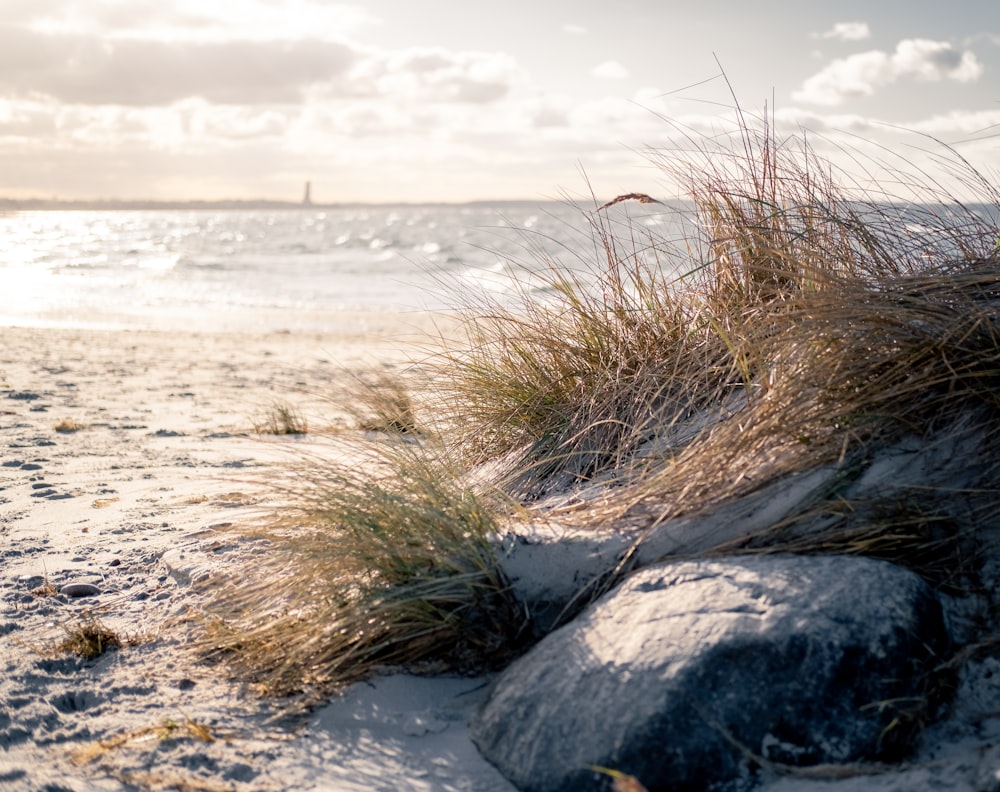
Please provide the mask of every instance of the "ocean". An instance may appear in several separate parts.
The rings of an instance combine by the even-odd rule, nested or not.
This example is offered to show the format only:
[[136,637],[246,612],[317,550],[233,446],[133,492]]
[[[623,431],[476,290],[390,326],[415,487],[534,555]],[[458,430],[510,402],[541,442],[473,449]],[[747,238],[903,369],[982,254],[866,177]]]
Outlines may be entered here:
[[[0,326],[27,326],[256,331],[294,330],[341,331],[360,312],[412,312],[449,310],[484,299],[500,302],[547,298],[548,282],[535,274],[553,262],[586,283],[603,259],[590,226],[595,207],[560,202],[499,204],[162,210],[52,210],[0,212]],[[655,238],[661,264],[686,267],[687,245],[697,235],[690,212],[683,207],[626,203],[598,214],[621,244],[642,247]],[[943,256],[954,255],[947,238],[919,224],[931,213],[947,218],[950,208],[899,207],[899,234],[921,236]],[[970,211],[987,220],[985,236],[995,235],[996,209],[977,205]],[[663,253],[672,244],[675,257]]]
[[562,202],[531,204],[418,206],[249,210],[24,211],[0,214],[0,326],[32,326],[219,330],[335,330],[346,313],[361,311],[422,311],[455,308],[466,296],[499,298],[540,287],[530,273],[550,257],[573,269],[594,258],[594,244],[583,208]]

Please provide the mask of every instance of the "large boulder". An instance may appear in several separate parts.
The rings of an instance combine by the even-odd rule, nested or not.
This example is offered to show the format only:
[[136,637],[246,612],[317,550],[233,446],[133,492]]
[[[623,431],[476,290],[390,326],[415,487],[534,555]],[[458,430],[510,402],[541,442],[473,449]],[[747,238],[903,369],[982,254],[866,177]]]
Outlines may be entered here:
[[608,788],[603,776],[589,768],[600,766],[633,775],[650,790],[737,790],[752,787],[756,756],[770,762],[798,765],[893,759],[906,749],[913,734],[907,711],[920,711],[932,667],[947,653],[949,639],[939,599],[919,577],[887,562],[855,557],[804,557],[785,555],[709,559],[663,564],[637,572],[572,622],[552,633],[500,675],[472,724],[472,736],[483,755],[520,789],[535,792],[571,792]]

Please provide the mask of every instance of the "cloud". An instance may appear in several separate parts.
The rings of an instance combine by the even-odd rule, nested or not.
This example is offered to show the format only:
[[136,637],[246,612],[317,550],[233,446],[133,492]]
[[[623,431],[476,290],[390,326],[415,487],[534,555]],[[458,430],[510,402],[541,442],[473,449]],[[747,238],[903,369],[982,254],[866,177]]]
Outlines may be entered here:
[[619,80],[628,78],[631,74],[624,66],[617,61],[611,60],[602,63],[592,69],[592,75],[601,79],[612,80]]
[[850,99],[871,96],[879,88],[903,78],[912,78],[928,81],[947,79],[959,82],[976,81],[984,69],[972,51],[958,52],[950,43],[925,39],[907,39],[899,42],[892,53],[876,50],[855,54],[846,58],[834,60],[822,70],[805,81],[799,91],[792,94],[795,100],[815,104],[831,106],[840,104]]
[[95,35],[107,39],[122,37],[181,41],[266,40],[319,37],[328,40],[342,40],[378,20],[359,4],[332,3],[322,0],[195,0],[130,0],[126,3],[121,0],[5,0],[4,19],[8,24],[19,24],[38,33],[54,34]]
[[959,143],[983,140],[995,142],[996,137],[1000,134],[1000,110],[989,109],[970,111],[954,111],[944,114],[939,114],[914,124],[912,128],[950,143]]
[[0,99],[0,140],[16,138],[27,140],[32,140],[50,136],[57,131],[56,120],[51,107],[41,103],[33,102],[13,102]]
[[275,139],[285,134],[291,126],[293,119],[292,114],[274,109],[202,105],[198,104],[198,100],[189,100],[189,107],[183,109],[187,111],[186,119],[187,131],[203,138],[223,139],[229,141],[236,141],[269,138]]
[[396,52],[370,54],[351,71],[352,91],[357,94],[369,93],[414,102],[485,104],[495,102],[507,96],[514,86],[526,79],[516,60],[506,53],[456,52],[439,48],[415,48]]
[[532,123],[535,128],[564,128],[568,126],[569,120],[567,110],[553,106],[542,106],[534,114],[532,118]]
[[[67,14],[57,32],[0,24],[0,97],[46,97],[69,104],[141,106],[165,106],[190,98],[200,98],[210,103],[232,105],[299,104],[319,86],[324,97],[389,97],[401,101],[483,104],[497,101],[528,79],[510,54],[416,48],[387,52],[320,38],[249,37],[220,40],[200,34],[186,37],[146,38],[134,31],[126,35],[100,36],[94,31],[72,28]],[[187,32],[214,30],[215,19],[204,18],[201,29],[187,17]],[[315,6],[305,0],[285,0],[279,7]],[[177,24],[178,10],[174,8],[171,24]],[[95,7],[109,14],[115,9]]]
[[813,38],[830,39],[836,39],[844,41],[855,41],[867,39],[871,35],[869,27],[866,22],[842,22],[834,24],[830,30],[817,34],[813,34]]
[[[328,0],[211,0],[181,0],[176,4],[186,16],[176,27],[187,35],[209,36],[219,40],[235,38],[246,39],[300,39],[318,37],[328,40],[346,41],[361,29],[379,21],[360,3],[351,4],[332,2]],[[196,28],[189,25],[190,19],[197,19],[199,24]],[[153,35],[163,35],[161,30],[152,30]]]
[[571,23],[567,23],[562,26],[562,32],[572,35],[579,36],[587,35],[588,29],[581,25]]
[[239,41],[212,43],[118,39],[103,41],[92,36],[70,35],[45,35],[9,27],[0,27],[0,94],[49,96],[65,103],[104,105],[165,105],[189,97],[201,97],[212,102],[226,104],[284,103],[300,101],[303,90],[311,84],[343,80],[360,56],[344,44],[314,40],[257,42]]

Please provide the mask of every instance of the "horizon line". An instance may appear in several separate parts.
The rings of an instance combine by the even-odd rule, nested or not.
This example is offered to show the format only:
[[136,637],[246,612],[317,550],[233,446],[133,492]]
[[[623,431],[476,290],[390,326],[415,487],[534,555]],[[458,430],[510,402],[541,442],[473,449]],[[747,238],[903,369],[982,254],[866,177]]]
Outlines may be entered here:
[[258,198],[242,199],[153,199],[131,198],[15,198],[0,196],[0,211],[55,209],[165,209],[206,208],[210,209],[245,208],[317,210],[371,206],[459,206],[570,203],[575,202],[569,197],[500,199],[442,200],[337,201],[331,202]]

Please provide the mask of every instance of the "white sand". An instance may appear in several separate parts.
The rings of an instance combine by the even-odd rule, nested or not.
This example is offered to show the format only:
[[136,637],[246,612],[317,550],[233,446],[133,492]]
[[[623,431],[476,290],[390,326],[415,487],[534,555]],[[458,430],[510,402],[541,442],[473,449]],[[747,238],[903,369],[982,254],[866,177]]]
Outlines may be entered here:
[[[139,789],[228,790],[456,790],[510,792],[513,788],[475,752],[465,725],[482,692],[484,680],[390,676],[357,685],[295,730],[282,717],[282,702],[260,701],[218,667],[192,665],[186,631],[163,626],[201,603],[189,581],[239,569],[247,554],[224,525],[254,521],[282,507],[279,485],[303,452],[330,453],[336,448],[317,440],[259,437],[250,429],[276,398],[299,408],[314,429],[345,424],[326,400],[349,380],[349,373],[401,365],[412,352],[407,333],[420,317],[356,317],[355,331],[331,335],[197,333],[0,328],[0,790],[112,790]],[[986,658],[965,681],[954,719],[934,727],[914,765],[902,772],[828,782],[792,778],[771,780],[768,790],[972,790],[1000,788],[1000,662]],[[90,662],[48,652],[88,612],[136,643]],[[32,595],[46,579],[57,587],[73,581],[96,583],[100,596],[76,599]],[[63,419],[83,426],[73,433],[53,429]]]
[[[512,788],[476,753],[464,727],[483,684],[477,680],[390,678],[358,686],[297,732],[281,719],[282,702],[262,701],[226,678],[225,668],[191,665],[184,630],[162,629],[166,620],[200,605],[189,579],[237,569],[244,555],[225,525],[256,520],[282,506],[275,488],[304,451],[329,453],[330,445],[317,440],[258,436],[251,429],[275,399],[299,408],[314,429],[346,424],[327,400],[357,372],[392,369],[414,352],[407,336],[422,317],[358,317],[357,332],[334,335],[246,334],[3,328],[0,339],[0,789],[128,789],[321,789],[508,790]],[[89,662],[47,652],[88,613],[137,643]],[[102,594],[78,599],[33,596],[30,592],[47,580],[57,587],[74,581],[96,583]],[[209,729],[209,743],[185,727],[188,719]],[[61,433],[53,428],[66,419],[84,427]]]

